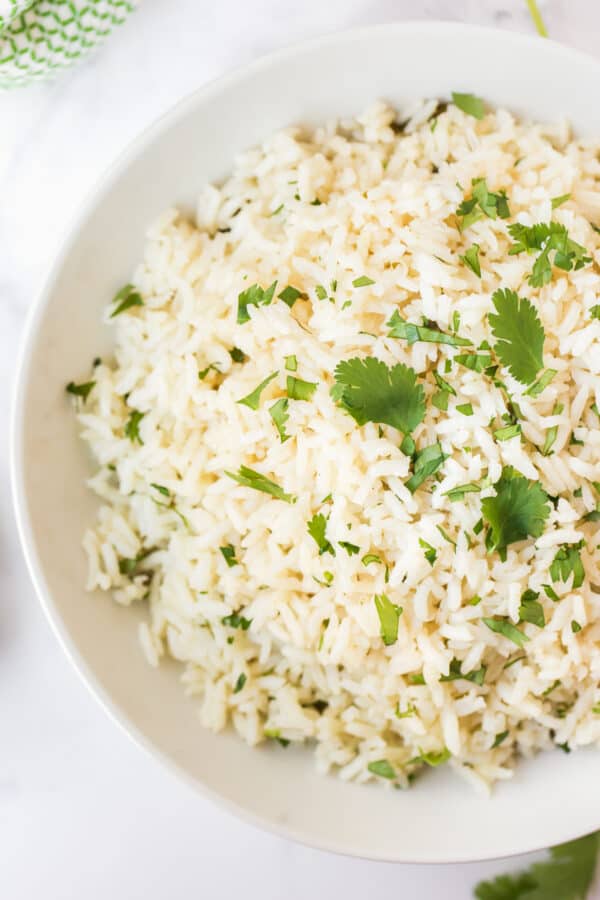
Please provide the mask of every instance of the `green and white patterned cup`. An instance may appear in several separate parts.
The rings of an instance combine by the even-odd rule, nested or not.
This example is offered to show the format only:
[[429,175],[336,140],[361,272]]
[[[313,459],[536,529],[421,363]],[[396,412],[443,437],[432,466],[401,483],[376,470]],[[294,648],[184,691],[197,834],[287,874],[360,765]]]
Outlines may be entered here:
[[0,88],[19,86],[45,78],[70,66],[109,35],[116,25],[122,24],[140,0],[0,0]]

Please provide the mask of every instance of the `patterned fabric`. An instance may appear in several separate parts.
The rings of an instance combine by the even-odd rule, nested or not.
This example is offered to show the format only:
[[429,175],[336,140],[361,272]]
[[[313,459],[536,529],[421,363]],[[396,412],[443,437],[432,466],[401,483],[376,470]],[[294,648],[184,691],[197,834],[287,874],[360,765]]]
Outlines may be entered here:
[[85,53],[107,37],[114,27],[124,22],[139,0],[0,0],[0,89],[22,85],[44,78],[73,64]]

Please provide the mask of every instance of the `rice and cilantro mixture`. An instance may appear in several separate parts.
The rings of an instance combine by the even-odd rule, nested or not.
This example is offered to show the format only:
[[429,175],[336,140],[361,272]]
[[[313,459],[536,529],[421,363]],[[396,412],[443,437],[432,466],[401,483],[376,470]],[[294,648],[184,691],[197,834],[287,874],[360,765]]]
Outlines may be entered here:
[[421,102],[403,115],[381,102],[354,120],[335,122],[311,131],[291,127],[238,157],[227,181],[202,190],[194,222],[171,209],[149,230],[144,259],[105,313],[115,332],[114,356],[95,362],[90,380],[71,384],[83,437],[98,466],[90,485],[102,500],[96,523],[83,538],[89,561],[89,589],[109,592],[118,603],[147,605],[140,641],[152,666],[167,654],[183,663],[183,688],[196,697],[203,725],[218,731],[231,724],[248,744],[310,742],[321,771],[335,770],[343,779],[408,785],[423,768],[448,764],[478,786],[511,777],[518,758],[548,747],[568,751],[600,742],[600,233],[600,143],[572,139],[566,125],[545,126],[517,121],[507,110],[490,111],[472,94],[454,94],[452,103]]

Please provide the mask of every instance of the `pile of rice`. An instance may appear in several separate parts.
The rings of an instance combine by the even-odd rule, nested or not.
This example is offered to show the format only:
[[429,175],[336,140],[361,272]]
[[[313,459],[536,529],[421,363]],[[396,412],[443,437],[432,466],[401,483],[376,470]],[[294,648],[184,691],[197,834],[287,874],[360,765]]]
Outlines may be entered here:
[[[119,604],[145,603],[149,614],[139,633],[144,652],[154,667],[165,653],[184,663],[182,684],[197,700],[202,723],[216,732],[231,724],[245,741],[310,742],[321,769],[361,783],[394,772],[396,785],[406,785],[425,762],[444,761],[479,786],[511,777],[517,757],[559,745],[571,749],[600,742],[600,525],[582,518],[597,506],[600,475],[600,322],[589,313],[599,301],[600,238],[589,223],[600,222],[600,145],[571,139],[567,127],[524,124],[502,109],[477,120],[455,107],[426,102],[413,109],[402,127],[394,110],[381,102],[353,121],[333,122],[315,130],[287,129],[238,157],[226,183],[202,190],[194,222],[170,209],[153,225],[133,281],[144,302],[114,317],[115,356],[94,366],[94,389],[78,409],[82,433],[99,468],[89,484],[103,500],[96,525],[85,534],[90,590],[108,591]],[[502,286],[533,300],[545,330],[544,366],[558,371],[543,393],[534,398],[503,368],[500,374],[523,411],[523,435],[503,442],[493,438],[507,404],[491,379],[456,364],[445,377],[455,389],[445,412],[432,405],[433,369],[443,373],[456,348],[387,337],[385,324],[396,309],[409,321],[431,320],[448,333],[458,311],[461,333],[477,345],[493,338],[488,320],[493,291]],[[428,399],[426,417],[412,435],[419,448],[439,441],[447,458],[437,475],[412,494],[405,486],[412,467],[395,428],[368,423],[360,427],[329,395],[338,362],[358,355],[414,367]],[[506,220],[483,218],[461,234],[454,213],[477,177],[485,177],[490,191],[506,190],[513,220],[528,224],[555,219],[594,259],[577,272],[554,269],[551,283],[538,290],[528,285],[533,259],[526,254],[510,256]],[[540,484],[553,500],[542,537],[509,545],[505,562],[476,535],[482,501],[507,465]],[[517,625],[524,590],[539,591],[547,625],[518,624],[530,641],[521,649],[483,624],[483,617],[506,616]],[[557,549],[583,540],[584,585],[554,584],[559,603],[543,593]],[[286,393],[285,357],[296,356],[297,377],[319,384],[311,400],[289,400],[286,442],[278,436],[269,408]],[[298,499],[291,504],[237,483],[231,477],[243,464],[262,473]],[[374,597],[383,594],[402,609],[396,643],[384,645]],[[250,321],[237,324],[238,295],[255,283],[265,288],[278,281],[272,304],[249,307]],[[335,552],[321,553],[306,524],[317,512],[327,517],[327,538]],[[487,479],[487,487],[454,503],[444,494],[456,486]],[[458,259],[474,241],[480,246],[481,280]],[[461,679],[446,681],[453,659],[466,674],[487,667],[483,684]],[[255,410],[237,402],[275,371]],[[276,296],[287,284],[307,294],[290,307]],[[141,413],[138,440],[125,430],[133,409]],[[550,456],[538,451],[553,426],[557,436]],[[237,563],[230,566],[220,548],[232,545]],[[474,415],[464,416],[455,407],[471,402]],[[245,362],[232,360],[232,348],[243,351]],[[551,198],[571,195],[554,211]],[[425,544],[435,549],[435,563],[426,558]],[[339,542],[360,547],[351,554]]]

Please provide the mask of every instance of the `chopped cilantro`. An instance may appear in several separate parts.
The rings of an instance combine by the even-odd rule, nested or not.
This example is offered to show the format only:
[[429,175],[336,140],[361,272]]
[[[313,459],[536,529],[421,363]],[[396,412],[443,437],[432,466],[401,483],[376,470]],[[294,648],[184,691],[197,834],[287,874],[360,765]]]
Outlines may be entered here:
[[226,470],[225,474],[233,480],[244,486],[269,494],[274,497],[288,503],[295,503],[296,499],[293,495],[285,493],[279,485],[272,481],[262,474],[244,465],[241,465],[237,474]]
[[401,711],[399,702],[398,702],[395,712],[396,717],[400,719],[407,718],[413,716],[417,711],[416,707],[412,704],[409,703],[405,711]]
[[278,431],[281,443],[286,442],[291,436],[286,431],[285,426],[289,418],[288,410],[289,402],[287,398],[279,398],[269,409],[269,413]]
[[438,343],[453,346],[471,346],[473,342],[469,340],[442,331],[436,328],[421,326],[407,322],[402,319],[398,311],[394,310],[393,314],[386,324],[390,329],[388,336],[394,338],[406,339],[410,346],[418,341],[425,342]]
[[556,592],[551,585],[547,584],[543,584],[542,586],[547,597],[554,602],[559,602],[560,598]]
[[491,365],[492,361],[490,354],[483,354],[469,353],[467,354],[460,354],[454,357],[455,361],[467,368],[478,373],[483,373],[485,369]]
[[248,630],[251,624],[252,620],[246,618],[238,613],[232,613],[222,618],[221,621],[223,625],[236,629],[240,629],[244,631]]
[[237,324],[244,324],[250,320],[250,315],[248,309],[251,306],[269,305],[272,302],[277,283],[275,280],[266,290],[256,283],[238,295]]
[[293,376],[288,375],[286,383],[288,398],[296,400],[302,400],[309,401],[312,397],[317,387],[317,383],[308,382]]
[[580,541],[578,544],[564,545],[558,550],[550,567],[550,574],[551,578],[554,583],[558,581],[567,582],[571,574],[573,575],[572,589],[575,590],[582,586],[585,578],[585,570],[581,558],[580,552],[584,542]]
[[[497,734],[493,743],[490,749],[494,749],[501,745],[508,736],[510,732],[505,731]],[[501,898],[498,899],[501,900]]]
[[155,483],[151,483],[150,486],[156,490],[162,495],[166,497],[170,497],[171,496],[170,492],[168,488],[162,485]]
[[597,305],[592,306],[589,311],[592,319],[600,320],[600,304],[595,304]]
[[566,202],[571,198],[571,193],[567,193],[562,195],[557,196],[551,199],[551,205],[553,210],[564,204]]
[[353,287],[359,288],[360,287],[369,286],[375,284],[375,282],[367,276],[363,275],[354,279],[352,282]]
[[110,317],[110,319],[133,307],[144,305],[142,297],[132,284],[127,284],[120,289],[114,297],[112,302],[116,305]]
[[327,519],[323,514],[315,514],[307,524],[307,529],[309,534],[315,541],[319,550],[319,556],[325,553],[329,553],[335,556],[335,550],[332,545],[327,539],[325,535],[326,531]]
[[524,644],[530,640],[527,636],[517,628],[508,618],[496,616],[494,617],[486,617],[481,620],[490,630],[503,636],[510,640],[518,646],[522,648]]
[[417,452],[414,459],[413,469],[414,473],[410,479],[406,482],[406,486],[411,493],[414,493],[422,483],[439,469],[447,458],[447,454],[443,452],[439,442],[423,449]]
[[380,622],[380,633],[384,644],[387,646],[391,645],[397,641],[399,619],[402,612],[402,608],[392,603],[386,594],[381,594],[374,597],[374,601]]
[[542,604],[538,602],[539,593],[528,588],[522,595],[519,610],[519,621],[529,623],[541,628],[546,625],[544,611]]
[[444,494],[452,502],[464,499],[465,494],[472,493],[476,493],[481,491],[481,487],[479,484],[471,482],[451,489]]
[[282,300],[291,309],[296,301],[301,298],[305,299],[307,295],[303,292],[291,285],[288,285],[278,294],[278,298]]
[[236,558],[234,545],[229,544],[224,546],[218,547],[228,567],[232,568],[239,564]]
[[396,772],[387,759],[381,759],[370,763],[367,766],[369,772],[380,777],[388,779],[396,779]]
[[425,413],[425,400],[422,386],[416,383],[416,372],[403,364],[397,364],[390,368],[382,361],[372,356],[364,359],[354,358],[339,363],[335,371],[336,384],[341,386],[340,403],[360,426],[368,422],[388,424],[406,434],[410,433],[423,420]]
[[136,410],[132,410],[124,428],[125,436],[129,438],[132,443],[136,442],[141,445],[144,444],[139,432],[139,425],[146,414]]
[[517,423],[495,430],[494,433],[494,437],[499,441],[504,441],[509,440],[521,434],[521,425]]
[[424,676],[422,673],[417,673],[419,674],[410,675],[410,680],[413,685],[424,685],[426,684]]
[[470,93],[452,92],[452,102],[460,109],[467,114],[474,117],[479,120],[483,119],[485,112],[484,103],[482,99]]
[[479,669],[463,674],[461,670],[462,662],[455,657],[451,662],[449,668],[449,674],[440,676],[440,682],[450,682],[461,679],[466,680],[481,686],[484,682],[487,669],[485,665]]
[[233,689],[233,694],[237,694],[242,690],[247,680],[247,676],[242,672],[238,677],[236,681],[235,685]]
[[433,566],[437,558],[437,550],[431,545],[427,542],[420,538],[419,539],[419,546],[425,550],[424,556],[433,568]]
[[85,403],[91,391],[97,383],[94,380],[86,383],[78,384],[71,381],[67,385],[65,389],[67,393],[82,398],[83,402]]
[[372,563],[376,563],[381,564],[382,560],[378,555],[374,554],[365,554],[361,560],[362,563],[365,567]]
[[323,285],[318,284],[315,288],[315,292],[319,300],[325,300],[327,297],[327,292]]
[[198,377],[200,381],[204,380],[210,371],[213,371],[220,374],[220,369],[214,364],[209,364],[208,366],[198,372]]
[[434,751],[426,753],[421,752],[419,757],[415,761],[421,762],[430,767],[437,767],[447,761],[451,756],[450,752],[446,747],[441,751]]
[[295,355],[285,356],[285,370],[294,372],[297,371],[297,359]]
[[553,265],[565,271],[578,270],[591,261],[584,247],[570,239],[565,226],[555,222],[526,226],[519,223],[510,224],[508,230],[515,242],[509,250],[510,256],[524,252],[538,254],[528,283],[534,287],[541,287],[550,282],[552,277],[552,263],[549,255],[554,252]]
[[358,554],[360,550],[360,547],[354,544],[347,541],[339,541],[339,545],[344,549],[345,549],[349,556],[352,556]]
[[539,396],[551,382],[557,373],[558,370],[548,369],[541,375],[539,379],[532,384],[524,393],[527,395],[535,397]]
[[482,500],[482,508],[483,518],[490,530],[490,547],[505,555],[506,548],[509,544],[523,540],[529,537],[538,537],[542,534],[545,522],[550,512],[547,495],[538,482],[530,481],[511,467],[506,467],[503,471],[500,479],[494,486],[497,494]]
[[473,416],[473,408],[471,403],[466,403],[464,404],[458,404],[456,407],[457,411],[466,416]]
[[474,243],[465,253],[464,255],[459,255],[459,259],[476,275],[481,279],[481,270],[479,258],[479,252],[480,248],[478,244]]
[[237,401],[238,404],[246,405],[249,408],[253,410],[258,410],[262,392],[273,379],[277,377],[279,371],[275,371],[261,382],[251,393]]
[[459,226],[461,232],[485,216],[492,219],[501,218],[508,218],[510,214],[506,192],[495,193],[489,191],[485,178],[472,179],[472,192],[470,198],[464,199],[456,211],[456,215],[462,220]]
[[231,358],[233,362],[240,363],[244,363],[248,358],[246,354],[238,347],[233,347],[229,352]]

